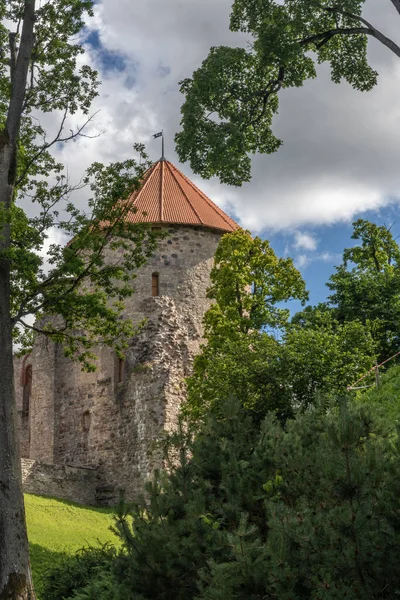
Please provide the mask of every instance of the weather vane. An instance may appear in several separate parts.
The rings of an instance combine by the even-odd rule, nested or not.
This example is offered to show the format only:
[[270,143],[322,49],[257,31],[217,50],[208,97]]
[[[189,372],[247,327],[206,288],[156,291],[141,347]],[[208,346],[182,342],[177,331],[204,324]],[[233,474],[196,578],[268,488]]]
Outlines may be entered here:
[[155,139],[161,137],[162,139],[162,153],[161,160],[165,160],[164,151],[164,138],[163,129],[161,132],[157,133],[152,136],[154,140]]

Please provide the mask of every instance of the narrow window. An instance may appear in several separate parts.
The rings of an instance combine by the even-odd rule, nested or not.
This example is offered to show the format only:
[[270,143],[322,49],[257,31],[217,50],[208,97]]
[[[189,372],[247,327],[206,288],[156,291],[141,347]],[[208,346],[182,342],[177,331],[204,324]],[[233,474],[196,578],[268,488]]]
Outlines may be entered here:
[[88,410],[84,412],[82,416],[82,428],[85,433],[89,432],[91,423],[91,414],[89,410]]
[[30,405],[30,399],[32,387],[32,365],[27,365],[24,371],[23,378],[23,403],[22,410],[24,415],[29,415]]
[[118,383],[122,383],[124,381],[125,367],[125,360],[120,358],[117,358],[117,381]]
[[159,296],[159,274],[157,273],[153,273],[152,276],[152,296],[155,297],[155,296]]

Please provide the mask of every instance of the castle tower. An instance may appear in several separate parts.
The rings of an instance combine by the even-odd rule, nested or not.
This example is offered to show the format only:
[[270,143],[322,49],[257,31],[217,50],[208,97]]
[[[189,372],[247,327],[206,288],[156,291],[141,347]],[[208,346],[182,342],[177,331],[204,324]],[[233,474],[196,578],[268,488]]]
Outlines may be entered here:
[[165,431],[171,431],[176,426],[179,410],[185,395],[184,379],[190,374],[192,362],[202,340],[202,318],[209,305],[206,295],[214,255],[221,236],[236,229],[238,225],[208,198],[170,162],[162,158],[147,171],[140,189],[132,194],[130,201],[135,209],[126,217],[133,222],[146,222],[167,231],[167,236],[159,241],[157,250],[148,262],[138,272],[134,284],[135,292],[127,302],[126,315],[136,323],[146,319],[146,325],[130,344],[124,361],[119,360],[110,348],[98,348],[98,366],[95,373],[82,373],[79,365],[64,357],[61,346],[38,336],[31,355],[18,365],[22,377],[16,377],[16,392],[20,410],[22,450],[26,457],[50,463],[97,468],[102,483],[103,501],[114,502],[118,495],[118,489],[124,488],[127,498],[134,499],[153,470],[161,466],[159,453],[155,447]]

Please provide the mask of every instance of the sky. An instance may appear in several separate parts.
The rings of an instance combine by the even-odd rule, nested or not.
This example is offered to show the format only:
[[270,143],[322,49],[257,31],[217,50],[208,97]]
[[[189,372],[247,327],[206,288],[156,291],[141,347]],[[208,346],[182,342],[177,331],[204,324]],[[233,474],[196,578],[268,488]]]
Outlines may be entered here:
[[[328,68],[319,67],[318,79],[307,82],[301,89],[283,90],[280,96],[280,111],[274,122],[274,132],[285,144],[275,155],[255,155],[252,164],[252,181],[238,188],[221,185],[217,179],[205,181],[193,174],[188,164],[180,165],[175,152],[173,139],[180,126],[180,108],[184,99],[179,90],[179,81],[190,76],[206,56],[211,46],[247,44],[249,38],[229,32],[230,0],[146,0],[140,3],[129,0],[99,0],[95,6],[95,16],[88,21],[83,37],[87,53],[83,59],[98,69],[102,83],[99,96],[94,103],[93,112],[99,110],[91,131],[103,133],[96,139],[83,138],[56,150],[70,172],[79,179],[85,166],[94,161],[107,162],[131,157],[134,142],[143,142],[152,160],[158,160],[161,152],[160,139],[153,140],[152,135],[163,129],[165,134],[166,158],[175,164],[201,188],[207,195],[253,234],[269,239],[278,256],[292,256],[307,283],[312,304],[324,300],[328,292],[325,283],[339,262],[343,249],[351,245],[352,220],[365,217],[379,224],[393,225],[395,235],[400,234],[400,138],[400,60],[374,40],[369,42],[369,62],[379,73],[379,85],[370,93],[357,92],[345,83],[337,86],[330,81]],[[400,18],[390,0],[366,0],[364,16],[388,35],[398,40]]]

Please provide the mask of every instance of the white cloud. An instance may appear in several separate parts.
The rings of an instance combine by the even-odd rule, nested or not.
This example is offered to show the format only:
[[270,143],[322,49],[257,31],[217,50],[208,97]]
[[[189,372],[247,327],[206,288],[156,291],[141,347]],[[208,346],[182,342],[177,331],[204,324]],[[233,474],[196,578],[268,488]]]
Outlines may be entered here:
[[[400,61],[373,39],[370,45],[371,62],[380,72],[379,86],[369,94],[352,90],[347,84],[335,85],[330,82],[328,70],[321,67],[319,78],[296,90],[282,90],[280,112],[274,125],[275,133],[285,141],[278,154],[253,158],[253,180],[239,189],[222,186],[215,179],[205,182],[194,176],[187,164],[179,167],[225,210],[231,210],[242,225],[254,232],[288,230],[300,231],[318,225],[349,221],[364,210],[377,210],[391,203],[397,203],[400,196],[400,171],[398,167],[398,131],[400,127],[400,106],[398,99],[400,80]],[[181,97],[178,87],[179,80],[190,75],[198,67],[212,45],[246,43],[246,37],[228,32],[228,23],[232,0],[149,0],[139,3],[128,0],[104,0],[95,6],[95,16],[88,25],[99,32],[101,42],[108,50],[122,53],[126,61],[125,72],[109,71],[104,74],[100,97],[94,102],[93,110],[101,109],[94,128],[106,132],[96,140],[81,139],[67,145],[59,154],[68,166],[69,173],[79,180],[85,166],[94,160],[106,162],[130,157],[133,142],[145,142],[154,160],[160,156],[159,140],[151,141],[151,135],[163,127],[166,135],[166,155],[172,162],[178,163],[172,138],[179,128]],[[390,2],[371,0],[368,4],[368,17],[385,31],[395,34],[400,22]],[[312,237],[298,239],[299,249],[314,251]],[[90,56],[94,64],[100,64],[93,48]]]
[[325,251],[320,253],[301,253],[296,256],[294,260],[296,266],[300,269],[304,269],[310,265],[311,263],[318,262],[333,263],[338,264],[341,262],[342,258],[341,254]]
[[299,254],[295,259],[295,265],[299,268],[305,268],[310,262],[310,257],[304,254]]
[[325,262],[335,262],[339,263],[342,259],[342,255],[338,253],[334,253],[326,251],[317,256],[316,259]]
[[294,247],[297,249],[302,249],[312,251],[316,250],[318,243],[317,239],[313,235],[309,233],[304,232],[296,231],[294,235],[295,235],[295,240]]
[[51,267],[47,259],[47,256],[51,245],[65,245],[68,241],[68,237],[63,234],[60,230],[55,227],[53,227],[48,230],[47,234],[48,236],[39,254],[43,259],[43,269],[46,274]]

